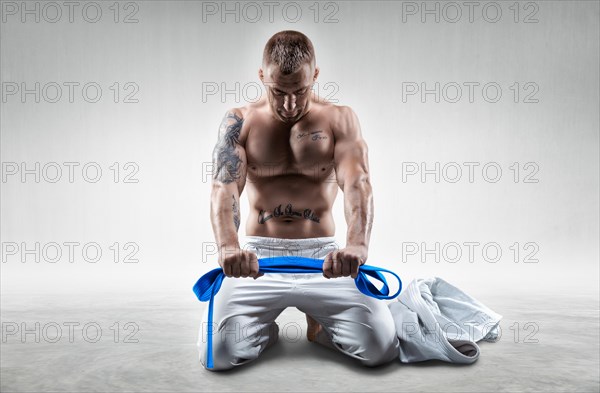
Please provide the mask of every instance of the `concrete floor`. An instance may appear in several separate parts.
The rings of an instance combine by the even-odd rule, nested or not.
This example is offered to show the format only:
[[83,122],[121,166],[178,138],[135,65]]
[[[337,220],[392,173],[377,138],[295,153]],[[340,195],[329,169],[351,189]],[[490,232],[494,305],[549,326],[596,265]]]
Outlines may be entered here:
[[[132,294],[105,296],[28,296],[2,295],[1,392],[135,392],[250,391],[254,392],[277,391],[378,391],[511,392],[558,391],[596,392],[600,390],[599,367],[599,309],[597,293],[572,297],[488,296],[477,299],[504,316],[500,341],[495,343],[480,342],[481,356],[476,363],[466,366],[433,361],[405,365],[398,361],[378,368],[364,368],[353,359],[306,340],[304,315],[294,308],[287,309],[277,320],[282,330],[279,342],[254,362],[224,373],[205,371],[197,359],[196,340],[202,311],[207,303],[198,303],[191,292],[178,295],[154,295],[150,298]],[[40,323],[38,344],[34,333],[27,334],[24,341],[20,334],[9,334],[15,327],[35,330],[35,321]],[[88,323],[86,339],[93,341],[98,326],[102,333],[97,342],[88,342],[83,337],[81,327]],[[53,343],[59,326],[62,337]],[[69,322],[75,327],[69,332]],[[140,327],[136,333],[131,326]],[[136,325],[125,326],[128,321]]]

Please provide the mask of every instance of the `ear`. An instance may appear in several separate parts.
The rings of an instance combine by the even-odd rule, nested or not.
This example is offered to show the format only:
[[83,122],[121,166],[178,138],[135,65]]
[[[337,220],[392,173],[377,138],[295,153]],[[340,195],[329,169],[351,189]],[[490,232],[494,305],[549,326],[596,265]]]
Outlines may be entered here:
[[320,70],[320,69],[321,68],[317,67],[316,66],[314,75],[313,80],[313,82],[317,80]]
[[259,68],[258,73],[259,78],[264,84],[264,74],[262,68]]

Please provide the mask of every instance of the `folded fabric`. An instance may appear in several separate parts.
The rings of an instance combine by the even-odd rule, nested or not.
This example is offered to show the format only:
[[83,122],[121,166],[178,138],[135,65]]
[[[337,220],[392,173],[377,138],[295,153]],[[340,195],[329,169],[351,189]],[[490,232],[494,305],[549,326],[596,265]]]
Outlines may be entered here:
[[396,300],[388,305],[393,316],[400,342],[400,362],[407,363],[436,359],[448,362],[467,364],[475,362],[481,351],[476,343],[481,340],[494,342],[498,340],[498,325],[502,317],[472,297],[440,278],[434,277],[423,279],[415,279],[405,288]]

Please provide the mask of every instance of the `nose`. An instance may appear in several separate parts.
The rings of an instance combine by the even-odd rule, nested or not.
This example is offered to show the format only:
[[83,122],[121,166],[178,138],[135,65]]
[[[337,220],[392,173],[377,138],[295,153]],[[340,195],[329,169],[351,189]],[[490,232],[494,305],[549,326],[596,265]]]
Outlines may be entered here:
[[289,113],[293,112],[296,107],[295,100],[295,98],[287,97],[285,97],[284,104],[284,110]]

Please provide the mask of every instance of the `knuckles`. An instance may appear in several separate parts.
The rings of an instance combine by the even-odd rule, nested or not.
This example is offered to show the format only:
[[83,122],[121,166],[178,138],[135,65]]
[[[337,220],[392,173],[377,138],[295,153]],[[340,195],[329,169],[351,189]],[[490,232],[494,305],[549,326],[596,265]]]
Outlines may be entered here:
[[246,251],[242,251],[234,254],[225,255],[221,257],[221,266],[225,275],[228,277],[237,277],[235,278],[254,276],[258,273],[258,261],[256,254]]
[[327,255],[323,268],[325,277],[330,278],[356,276],[358,271],[358,267],[361,265],[362,257],[356,253],[343,250],[340,250]]

